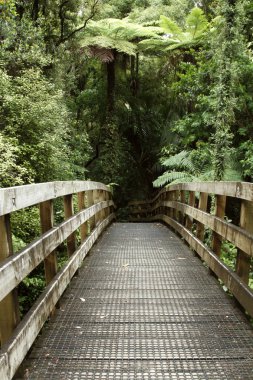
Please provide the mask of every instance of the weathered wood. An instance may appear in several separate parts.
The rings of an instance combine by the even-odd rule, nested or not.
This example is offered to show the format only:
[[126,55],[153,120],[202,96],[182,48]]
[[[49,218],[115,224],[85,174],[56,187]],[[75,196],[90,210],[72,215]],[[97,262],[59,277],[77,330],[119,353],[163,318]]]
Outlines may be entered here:
[[[181,190],[179,193],[179,199],[181,203],[185,203],[186,202],[185,191]],[[179,213],[179,219],[180,223],[184,225],[185,223],[185,217],[184,213],[180,212]]]
[[0,301],[9,293],[35,268],[54,250],[64,241],[66,240],[68,236],[85,222],[90,219],[94,214],[102,208],[108,207],[108,204],[113,206],[113,200],[108,202],[104,202],[93,206],[80,212],[69,219],[63,222],[43,235],[27,246],[21,251],[5,260],[0,266],[0,272],[1,284],[5,285],[0,287]]
[[[200,193],[199,200],[198,209],[202,211],[206,211],[207,210],[208,194],[206,193]],[[205,225],[202,223],[198,222],[197,224],[196,235],[199,240],[203,241],[204,239]]]
[[[249,280],[249,275],[250,271],[251,261],[250,257],[243,251],[242,250],[238,250],[236,262],[236,271],[239,277],[247,284],[248,284]],[[247,231],[253,235],[253,202],[246,201],[242,201],[241,207],[240,218],[240,225],[243,229]]]
[[[110,207],[107,207],[105,210],[105,217],[107,218],[110,214],[111,212]],[[110,196],[110,193],[106,192],[105,193],[105,201],[108,202],[109,205]]]
[[109,187],[101,183],[89,181],[61,181],[63,182],[57,181],[59,182],[52,182],[37,184],[27,185],[2,189],[0,189],[0,216],[7,214],[20,209],[38,204],[48,200],[54,199],[60,197],[67,195],[74,194],[84,191],[90,191],[100,189],[111,192]]
[[[189,194],[189,198],[188,203],[189,201],[189,206],[194,207],[195,205],[195,193],[194,191],[190,191]],[[193,223],[193,218],[191,218],[188,214],[186,217],[186,228],[190,230],[191,232]]]
[[[85,192],[82,192],[78,193],[78,207],[79,211],[82,211],[86,207],[85,203],[85,199],[86,195]],[[88,232],[88,226],[87,221],[80,226],[81,243],[82,242],[87,238]]]
[[[102,202],[106,200],[106,192],[103,190],[101,190],[100,193],[101,193],[100,202]],[[106,211],[107,210],[103,209],[101,211],[101,217],[103,221],[106,217]]]
[[[73,195],[71,194],[69,195],[64,196],[64,209],[65,219],[67,219],[72,217],[74,213],[73,208]],[[76,249],[76,241],[75,232],[74,232],[70,234],[67,239],[67,250],[69,258],[75,251]]]
[[11,341],[9,345],[2,350],[0,357],[0,379],[10,380],[13,376],[29,350],[40,331],[43,325],[47,319],[75,273],[78,269],[88,252],[104,229],[111,223],[115,216],[112,214],[96,228],[89,237],[70,258],[68,262],[61,271],[59,271],[55,278],[45,290],[19,325],[16,331],[15,338]]
[[[226,201],[226,196],[222,195],[215,195],[215,216],[219,217],[217,218],[223,219],[225,215]],[[213,236],[212,247],[213,251],[215,252],[217,256],[220,256],[221,252],[222,239],[222,235],[218,234],[217,232],[213,232]]]
[[[100,202],[100,195],[99,190],[94,190],[93,193],[93,200],[94,204],[96,204]],[[97,213],[95,216],[95,226],[97,226],[101,221],[101,217],[100,213]]]
[[199,255],[208,265],[211,270],[220,278],[235,297],[247,312],[253,317],[253,291],[244,283],[240,277],[223,263],[223,261],[202,242],[188,230],[183,226],[176,221],[169,217],[164,215],[157,215],[157,216],[148,218],[148,221],[163,221],[179,233],[185,240]]
[[[93,191],[88,191],[87,193],[87,197],[88,207],[92,207],[90,206],[94,205]],[[89,227],[90,233],[95,227],[95,216],[92,216],[89,221]]]
[[253,201],[253,184],[245,182],[200,182],[198,183],[194,182],[189,183],[184,183],[175,185],[171,185],[161,190],[153,199],[145,201],[135,201],[129,202],[129,205],[142,205],[151,204],[160,199],[161,194],[165,192],[170,193],[168,192],[181,191],[200,192],[219,195],[224,195],[224,196]]
[[208,227],[227,240],[234,244],[250,256],[253,257],[253,234],[250,233],[241,228],[236,226],[221,219],[215,216],[197,209],[188,205],[175,202],[168,201],[162,203],[169,208],[176,208],[182,212],[189,216],[193,219],[203,224]]
[[[19,314],[19,307],[17,294],[17,290],[15,289],[10,293],[8,292],[6,296],[0,303],[0,331],[1,345],[5,343],[9,338],[17,325],[20,319]],[[4,216],[0,216],[0,262],[4,261],[7,258],[13,254],[10,221],[10,215],[6,215]],[[0,286],[2,287],[5,285],[3,281]]]
[[[53,228],[54,223],[53,202],[51,199],[50,201],[46,201],[40,204],[40,212],[41,230],[43,234],[50,230],[52,228]],[[57,258],[55,250],[46,257],[44,261],[45,275],[46,284],[49,284],[56,274],[57,272]]]
[[174,185],[169,186],[166,190],[167,191],[183,190],[188,191],[202,192],[211,194],[222,195],[246,200],[253,201],[253,184],[245,182],[201,182],[197,183],[193,182],[191,183],[186,183]]

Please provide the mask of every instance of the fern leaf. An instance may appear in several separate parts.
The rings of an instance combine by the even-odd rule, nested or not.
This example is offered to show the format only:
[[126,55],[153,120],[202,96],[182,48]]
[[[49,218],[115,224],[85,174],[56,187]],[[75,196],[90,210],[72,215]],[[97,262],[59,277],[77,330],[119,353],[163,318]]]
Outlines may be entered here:
[[191,34],[192,38],[196,38],[200,36],[207,29],[208,25],[208,21],[204,13],[200,8],[196,7],[192,9],[190,13],[186,19],[187,31]]
[[156,187],[161,187],[169,183],[173,182],[177,180],[182,180],[180,181],[184,182],[184,180],[189,181],[189,177],[191,180],[192,176],[188,173],[186,172],[182,172],[173,171],[169,172],[166,172],[164,173],[160,176],[153,182],[153,186]]
[[154,51],[156,54],[159,50],[161,52],[165,52],[169,46],[176,43],[176,41],[175,40],[167,39],[168,40],[162,39],[147,39],[140,41],[138,44],[138,50],[143,51],[150,52]]
[[162,165],[169,168],[179,168],[183,166],[182,163],[182,162],[186,163],[189,158],[189,152],[185,151],[181,151],[181,152],[170,157],[162,162]]
[[170,19],[167,17],[163,15],[161,15],[160,18],[160,25],[164,30],[167,33],[171,34],[174,38],[178,36],[179,40],[183,33],[182,29],[174,22]]
[[114,38],[106,36],[99,36],[93,37],[89,36],[91,37],[86,37],[81,43],[82,47],[92,47],[96,46],[101,48],[110,49],[115,49],[120,52],[130,55],[135,55],[136,51],[136,46],[132,43],[127,41]]

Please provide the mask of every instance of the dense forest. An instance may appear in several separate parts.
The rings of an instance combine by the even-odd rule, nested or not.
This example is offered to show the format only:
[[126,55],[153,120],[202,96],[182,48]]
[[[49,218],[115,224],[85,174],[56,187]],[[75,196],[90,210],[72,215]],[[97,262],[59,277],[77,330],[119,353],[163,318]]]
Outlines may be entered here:
[[131,198],[147,198],[157,187],[176,181],[253,179],[253,56],[252,52],[253,2],[249,0],[206,0],[202,1],[184,0],[174,1],[166,0],[0,0],[0,183],[0,187],[55,180],[90,179],[110,184],[115,188],[116,203],[123,206]]

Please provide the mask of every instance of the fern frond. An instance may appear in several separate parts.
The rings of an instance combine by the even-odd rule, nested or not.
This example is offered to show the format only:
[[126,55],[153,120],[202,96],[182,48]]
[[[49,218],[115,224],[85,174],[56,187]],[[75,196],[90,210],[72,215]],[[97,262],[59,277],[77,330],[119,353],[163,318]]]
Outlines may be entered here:
[[176,41],[171,39],[147,39],[140,41],[138,44],[138,50],[141,51],[149,52],[153,52],[157,53],[158,51],[161,52],[165,52],[169,46],[176,43]]
[[163,15],[161,15],[160,18],[160,26],[163,28],[166,33],[171,34],[174,38],[177,37],[178,37],[180,41],[183,33],[182,29],[177,25],[177,24],[167,17]]
[[162,165],[168,168],[192,168],[192,162],[191,162],[189,157],[190,153],[187,151],[181,151],[181,152],[170,157],[163,161],[162,160]]
[[177,180],[181,180],[182,182],[189,181],[192,177],[189,173],[185,172],[182,172],[172,171],[170,172],[166,172],[164,173],[160,176],[153,182],[153,186],[156,187],[161,187],[167,184]]
[[242,181],[242,174],[240,170],[232,168],[229,168],[225,169],[224,177],[224,181]]
[[100,48],[111,49],[115,49],[120,52],[130,55],[135,55],[136,51],[136,46],[132,43],[128,41],[114,38],[107,36],[90,36],[88,37],[87,37],[81,41],[82,48],[87,47],[93,47],[95,46]]
[[204,13],[200,8],[196,7],[192,9],[190,13],[186,19],[186,23],[187,27],[186,31],[190,33],[192,37],[192,38],[196,38],[200,36],[207,28],[209,23]]

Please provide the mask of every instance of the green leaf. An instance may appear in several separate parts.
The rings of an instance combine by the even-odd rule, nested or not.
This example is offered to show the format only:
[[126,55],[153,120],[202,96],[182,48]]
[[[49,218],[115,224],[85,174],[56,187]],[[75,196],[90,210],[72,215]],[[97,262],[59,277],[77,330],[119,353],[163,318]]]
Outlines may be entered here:
[[174,37],[178,37],[179,39],[180,40],[182,36],[183,32],[181,28],[174,22],[170,19],[168,17],[161,15],[160,18],[160,25],[164,30],[165,32],[170,34]]
[[208,25],[208,21],[205,16],[203,12],[200,8],[196,7],[191,10],[191,11],[187,18],[186,17],[187,32],[189,32],[192,37],[192,38],[196,38],[200,36],[207,29]]

